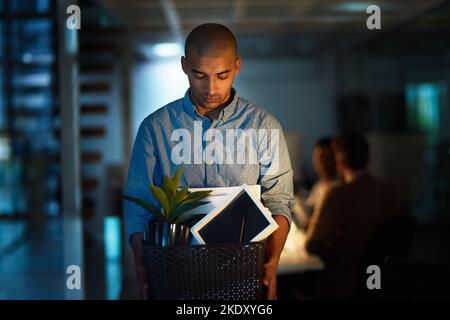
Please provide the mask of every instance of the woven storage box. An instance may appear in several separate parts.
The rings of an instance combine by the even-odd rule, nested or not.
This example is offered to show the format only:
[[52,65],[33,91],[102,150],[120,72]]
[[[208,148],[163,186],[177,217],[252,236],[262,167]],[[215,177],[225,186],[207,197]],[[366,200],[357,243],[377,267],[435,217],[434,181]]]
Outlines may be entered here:
[[263,290],[262,283],[264,263],[265,241],[252,243],[238,244],[215,244],[161,247],[153,246],[144,246],[145,264],[149,289],[149,298],[159,300],[255,300],[262,299]]

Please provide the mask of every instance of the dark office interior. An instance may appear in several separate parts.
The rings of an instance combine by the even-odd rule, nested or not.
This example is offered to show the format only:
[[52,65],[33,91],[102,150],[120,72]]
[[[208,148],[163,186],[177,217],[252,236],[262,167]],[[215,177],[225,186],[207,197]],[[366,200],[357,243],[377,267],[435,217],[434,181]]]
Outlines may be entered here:
[[[125,234],[122,195],[126,179],[132,146],[140,123],[146,116],[168,103],[183,96],[189,84],[180,64],[186,35],[197,25],[207,22],[224,23],[236,36],[243,65],[234,85],[239,95],[262,106],[278,119],[286,135],[297,190],[307,192],[317,179],[312,163],[313,147],[320,138],[350,131],[365,135],[370,145],[370,169],[373,174],[388,181],[399,193],[404,207],[413,218],[415,225],[404,259],[409,262],[404,269],[396,265],[396,273],[424,266],[412,281],[420,281],[423,273],[450,269],[450,1],[382,0],[376,2],[337,0],[238,0],[234,1],[188,0],[0,0],[0,299],[104,299],[109,300],[138,298],[133,256]],[[279,297],[287,299],[303,298],[297,292],[308,279],[309,271],[280,274]],[[68,290],[66,286],[66,267],[77,264],[82,270],[82,290]],[[375,3],[381,8],[381,29],[368,30],[366,8]],[[81,29],[70,30],[65,26],[70,14],[66,10],[73,3],[81,8]],[[431,287],[415,296],[434,297]],[[406,293],[397,288],[390,298],[404,297]],[[410,236],[398,231],[397,240]],[[410,290],[404,273],[404,291]],[[295,244],[286,249],[296,251]]]

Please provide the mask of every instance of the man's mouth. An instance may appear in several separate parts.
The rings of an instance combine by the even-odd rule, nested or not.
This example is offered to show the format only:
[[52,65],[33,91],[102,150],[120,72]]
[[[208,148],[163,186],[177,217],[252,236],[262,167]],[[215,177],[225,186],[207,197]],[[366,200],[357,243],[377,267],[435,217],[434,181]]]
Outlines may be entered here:
[[205,98],[205,101],[211,103],[211,102],[215,102],[219,99],[215,98]]

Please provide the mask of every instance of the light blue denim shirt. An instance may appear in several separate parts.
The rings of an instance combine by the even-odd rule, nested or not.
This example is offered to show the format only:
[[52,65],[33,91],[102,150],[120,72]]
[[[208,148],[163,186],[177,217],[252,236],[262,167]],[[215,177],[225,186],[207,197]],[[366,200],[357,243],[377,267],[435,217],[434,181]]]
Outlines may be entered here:
[[[184,97],[170,103],[154,112],[144,119],[139,128],[134,144],[129,168],[127,184],[124,193],[157,204],[150,191],[150,183],[160,186],[165,175],[173,176],[181,161],[183,162],[183,174],[180,180],[180,186],[199,187],[222,187],[259,184],[261,188],[261,196],[264,203],[273,215],[283,215],[291,224],[291,215],[295,202],[293,195],[293,173],[283,131],[278,121],[270,114],[261,108],[239,97],[235,89],[232,89],[233,101],[221,111],[218,119],[213,121],[199,114],[190,99],[188,89]],[[143,231],[145,224],[153,217],[147,211],[129,201],[125,201],[125,216],[128,240],[135,233]],[[217,133],[208,136],[207,132]],[[182,146],[190,146],[183,150]]]

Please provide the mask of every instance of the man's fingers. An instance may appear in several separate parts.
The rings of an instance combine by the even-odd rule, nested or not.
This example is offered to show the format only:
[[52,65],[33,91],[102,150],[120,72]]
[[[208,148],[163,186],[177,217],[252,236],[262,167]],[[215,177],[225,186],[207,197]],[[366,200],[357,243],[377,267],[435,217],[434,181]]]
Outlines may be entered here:
[[271,277],[270,266],[267,264],[265,264],[264,269],[263,283],[266,287],[267,286],[269,285],[271,281]]
[[148,295],[147,290],[143,289],[141,291],[141,300],[148,300]]
[[269,300],[272,300],[276,298],[276,281],[274,281],[274,279],[268,276],[263,279],[263,283],[267,288],[267,297],[265,297]]
[[268,289],[268,300],[275,300],[277,295],[276,294],[276,284],[273,282],[272,281]]
[[142,283],[140,287],[140,296],[142,300],[148,300],[148,284],[146,283]]

